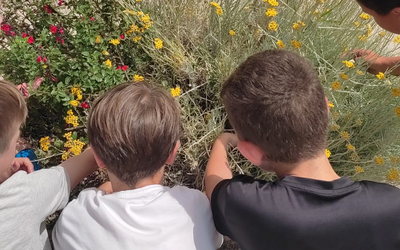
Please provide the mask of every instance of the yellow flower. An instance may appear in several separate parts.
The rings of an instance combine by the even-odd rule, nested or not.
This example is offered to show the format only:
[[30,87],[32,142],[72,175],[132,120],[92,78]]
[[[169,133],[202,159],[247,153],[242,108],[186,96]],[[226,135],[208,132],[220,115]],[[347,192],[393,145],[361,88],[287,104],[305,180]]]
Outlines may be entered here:
[[82,91],[79,87],[80,86],[74,86],[76,87],[72,87],[71,90],[71,94],[74,95],[81,95]]
[[297,49],[301,47],[302,45],[302,43],[300,41],[292,40],[291,43],[292,46]]
[[305,23],[300,20],[296,23],[293,23],[293,29],[298,30],[303,26],[305,26]]
[[104,64],[105,64],[107,68],[111,68],[112,67],[112,63],[108,58],[105,62],[104,60]]
[[355,169],[356,173],[363,173],[364,171],[364,169],[360,166],[355,166]]
[[77,107],[79,104],[80,103],[76,100],[72,100],[71,102],[70,100],[70,105],[74,107]]
[[327,149],[325,149],[325,153],[327,158],[330,158],[331,154],[331,151]]
[[385,79],[385,77],[384,73],[380,72],[375,76],[379,79]]
[[400,95],[400,89],[396,87],[393,87],[392,90],[392,95],[395,97],[399,97]]
[[76,100],[79,101],[83,99],[81,98],[83,98],[81,94],[78,94]]
[[279,3],[275,0],[263,0],[264,2],[268,2],[269,5],[275,7],[279,5]]
[[135,74],[134,77],[134,82],[139,82],[144,81],[144,77],[137,74]]
[[382,166],[384,164],[384,160],[382,156],[376,156],[374,160],[377,165]]
[[358,22],[354,22],[354,25],[357,27],[361,26],[360,25],[360,23]]
[[340,126],[336,124],[334,124],[331,126],[331,130],[334,131],[338,131],[340,128]]
[[271,7],[270,8],[269,7],[265,13],[266,16],[270,17],[274,17],[278,14],[275,8]]
[[317,10],[316,10],[311,14],[316,15],[318,15],[319,11]]
[[120,44],[120,40],[118,39],[111,39],[109,43],[113,44],[115,46],[119,44]]
[[395,156],[391,156],[390,159],[391,163],[396,164],[400,163],[400,157]]
[[80,141],[81,140],[74,140],[70,143],[70,147],[68,151],[73,154],[75,155],[79,155],[82,151],[83,148],[86,144],[85,143]]
[[108,56],[110,54],[105,50],[103,50],[102,53],[103,55]]
[[236,32],[235,31],[231,29],[230,31],[229,29],[229,35],[234,36],[236,35]]
[[69,153],[65,151],[64,152],[61,157],[63,161],[67,160],[69,156]]
[[128,14],[135,15],[135,11],[129,10],[124,10],[123,12]]
[[136,0],[136,2],[142,2],[142,0]]
[[387,32],[383,31],[379,33],[378,34],[382,37],[383,37],[387,34],[385,33]]
[[278,40],[276,43],[276,45],[277,45],[279,49],[281,49],[285,47],[285,45],[282,40]]
[[45,69],[48,67],[45,63],[42,67]]
[[388,176],[387,174],[387,179],[393,181],[398,181],[400,178],[399,171],[397,169],[393,168],[392,167],[389,171]]
[[133,39],[134,42],[136,43],[142,39],[142,37],[140,36],[135,36]]
[[145,29],[149,29],[152,25],[153,23],[150,19],[150,18],[149,14],[147,14],[142,17],[141,18],[142,23],[143,21],[144,27]]
[[279,26],[279,24],[275,21],[271,21],[270,23],[269,21],[268,28],[268,29],[273,31],[277,31],[277,30]]
[[355,66],[353,62],[349,61],[342,61],[343,65],[344,63],[346,67],[349,68],[355,68]]
[[161,39],[157,38],[155,38],[154,43],[156,49],[162,49],[163,47],[163,41]]
[[393,41],[395,43],[400,43],[400,35],[398,36],[396,36]]
[[354,151],[350,156],[351,160],[355,162],[361,161],[360,160],[360,158],[358,154]]
[[65,118],[66,123],[69,124],[73,125],[73,127],[77,127],[79,125],[78,120],[78,116],[73,115],[73,111],[72,110],[68,110],[67,115]]
[[178,86],[179,87],[171,88],[171,91],[170,91],[173,97],[176,97],[180,95],[181,93],[181,88]]
[[334,82],[333,81],[331,85],[332,89],[337,90],[339,90],[341,87],[341,83],[337,81]]
[[359,40],[364,42],[368,40],[366,39],[369,38],[365,35],[361,35],[357,38],[359,38]]
[[144,16],[144,13],[141,11],[139,11],[135,14],[139,17]]
[[49,136],[47,136],[42,138],[41,138],[39,142],[40,144],[41,149],[46,152],[47,151],[48,151],[50,143],[50,141]]
[[346,80],[350,78],[345,74],[345,73],[341,73],[340,76],[343,80]]
[[355,149],[355,147],[351,144],[346,144],[346,148],[351,151],[354,151]]
[[359,70],[358,70],[355,72],[359,75],[364,75],[363,71]]
[[216,9],[216,14],[218,15],[222,15],[223,13],[222,9],[218,3],[214,2],[210,2],[210,5],[214,6]]
[[102,36],[98,35],[95,40],[96,45],[97,44],[101,43],[101,37]]
[[329,102],[328,101],[328,106],[331,108],[335,107],[333,103]]
[[350,136],[348,132],[344,131],[342,131],[341,133],[340,131],[340,135],[342,139],[347,140],[351,137]]
[[370,19],[370,15],[365,13],[362,13],[362,15],[361,13],[359,17],[362,19],[366,20]]
[[396,113],[397,116],[400,117],[400,106],[399,106],[394,109]]

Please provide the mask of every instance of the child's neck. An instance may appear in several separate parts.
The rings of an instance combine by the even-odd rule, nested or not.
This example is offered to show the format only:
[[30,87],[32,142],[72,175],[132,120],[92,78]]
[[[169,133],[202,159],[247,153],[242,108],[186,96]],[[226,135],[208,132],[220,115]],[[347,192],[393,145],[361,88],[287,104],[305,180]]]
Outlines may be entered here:
[[326,181],[332,181],[340,178],[333,169],[324,153],[317,157],[312,159],[308,159],[297,163],[292,163],[288,164],[284,163],[277,163],[274,167],[275,172],[279,178],[283,178],[288,175],[296,176],[299,177],[319,180]]
[[113,174],[108,171],[109,178],[112,186],[112,189],[114,193],[116,192],[130,190],[136,189],[151,185],[160,185],[162,182],[163,172],[163,168],[162,171],[158,171],[154,176],[145,178],[140,180],[136,183],[134,187],[130,186],[119,179]]

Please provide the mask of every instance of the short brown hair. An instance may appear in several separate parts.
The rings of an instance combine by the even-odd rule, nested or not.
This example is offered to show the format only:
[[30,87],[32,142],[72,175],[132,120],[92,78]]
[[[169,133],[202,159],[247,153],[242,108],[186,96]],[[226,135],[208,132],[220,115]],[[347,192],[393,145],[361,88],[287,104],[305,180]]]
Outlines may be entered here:
[[18,90],[15,85],[9,82],[0,79],[0,117],[1,115],[0,124],[0,154],[4,153],[10,146],[11,140],[14,135],[15,131],[19,126],[25,122],[27,115],[27,107],[24,99],[22,95]]
[[240,139],[254,143],[261,149],[269,160],[276,162],[294,163],[304,159],[313,158],[325,148],[326,144],[328,121],[328,112],[323,89],[316,72],[309,61],[295,53],[282,50],[267,50],[251,56],[239,66],[223,85],[221,95],[231,123],[235,129]]
[[95,101],[89,116],[88,127],[89,142],[98,156],[104,163],[109,171],[125,183],[133,187],[138,180],[154,175],[165,163],[179,139],[180,133],[180,115],[179,110],[175,101],[171,95],[163,89],[144,82],[138,83],[130,83],[117,86],[107,92]]

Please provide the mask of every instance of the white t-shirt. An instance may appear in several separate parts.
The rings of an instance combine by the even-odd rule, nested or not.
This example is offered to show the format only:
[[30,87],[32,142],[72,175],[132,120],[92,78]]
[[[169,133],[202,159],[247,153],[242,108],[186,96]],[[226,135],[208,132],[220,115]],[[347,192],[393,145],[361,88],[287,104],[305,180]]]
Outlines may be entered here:
[[48,238],[45,222],[46,217],[58,210],[64,208],[68,201],[70,190],[69,178],[63,167],[60,166],[41,170],[28,174],[22,170],[16,173],[0,185],[0,250],[34,250],[51,249]]
[[213,221],[209,202],[206,196],[200,191],[181,186],[171,188],[159,185],[151,185],[142,188],[105,195],[104,191],[94,188],[90,188],[82,191],[77,199],[72,201],[63,211],[53,231],[53,241],[55,250],[62,249],[70,250],[77,249],[115,250],[119,249],[158,250],[208,250],[215,249],[221,246],[223,240],[221,235],[216,231]]

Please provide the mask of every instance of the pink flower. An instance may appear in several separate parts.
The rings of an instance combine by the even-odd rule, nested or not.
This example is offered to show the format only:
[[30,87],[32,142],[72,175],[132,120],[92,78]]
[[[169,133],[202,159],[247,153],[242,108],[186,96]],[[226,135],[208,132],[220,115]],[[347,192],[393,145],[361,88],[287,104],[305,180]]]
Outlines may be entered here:
[[16,35],[14,31],[13,33],[11,30],[10,34],[11,36],[15,36]]
[[122,69],[121,68],[121,66],[119,66],[115,69],[118,70]]
[[61,39],[61,44],[64,44],[64,39]]
[[93,21],[94,21],[94,17],[90,17],[90,20]]
[[124,40],[125,37],[124,34],[121,34],[120,36],[121,40]]
[[125,71],[129,68],[127,67],[129,66],[125,65],[123,66],[122,67],[122,71]]
[[50,6],[46,5],[44,7],[43,5],[43,10],[47,12],[48,14],[52,13],[52,8]]
[[11,26],[7,24],[2,24],[1,26],[1,30],[7,33],[11,30]]
[[58,80],[56,77],[52,76],[52,81],[57,82]]
[[62,0],[61,0],[58,2],[58,6],[61,6],[62,5],[64,1]]
[[43,57],[42,59],[45,64],[47,61],[47,57]]
[[64,31],[62,27],[59,29],[59,33],[62,34],[64,33]]
[[22,37],[25,38],[28,36],[26,33],[22,33]]
[[87,109],[89,108],[89,106],[86,102],[82,102],[81,105],[82,108]]
[[58,29],[55,25],[51,25],[49,29],[50,29],[51,33],[54,34],[58,31]]
[[41,63],[42,59],[42,57],[40,56],[38,57],[37,57],[36,61],[39,63]]
[[34,43],[34,38],[31,36],[30,35],[27,41],[29,45],[30,44]]
[[62,39],[60,37],[56,37],[56,41],[57,43]]

